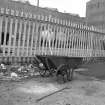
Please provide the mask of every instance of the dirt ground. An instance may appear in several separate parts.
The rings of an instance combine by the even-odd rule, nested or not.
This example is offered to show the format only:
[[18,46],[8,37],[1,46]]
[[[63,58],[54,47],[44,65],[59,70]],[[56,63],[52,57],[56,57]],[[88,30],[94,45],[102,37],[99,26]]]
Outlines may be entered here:
[[0,105],[105,105],[105,80],[99,80],[92,77],[86,76],[81,75],[77,73],[75,73],[74,76],[74,80],[70,82],[65,83],[58,81],[60,82],[57,82],[55,77],[45,78],[38,76],[34,78],[23,80],[19,82],[9,81],[0,81]]
[[81,72],[82,74],[96,77],[96,78],[105,79],[105,62],[101,62],[99,63],[89,64],[83,65],[83,68],[87,68],[89,70],[87,70],[83,72],[84,71]]

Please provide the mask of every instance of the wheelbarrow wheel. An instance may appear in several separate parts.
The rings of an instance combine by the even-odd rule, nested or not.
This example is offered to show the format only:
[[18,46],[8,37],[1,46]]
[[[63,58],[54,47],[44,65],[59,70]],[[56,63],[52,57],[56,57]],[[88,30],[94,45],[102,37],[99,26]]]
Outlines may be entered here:
[[[59,75],[62,76],[62,78],[65,83],[67,81],[67,77],[68,75],[67,75],[68,73],[67,73],[68,66],[66,64],[62,64],[58,68],[56,73],[57,79],[59,77]],[[57,80],[58,80],[58,79]]]

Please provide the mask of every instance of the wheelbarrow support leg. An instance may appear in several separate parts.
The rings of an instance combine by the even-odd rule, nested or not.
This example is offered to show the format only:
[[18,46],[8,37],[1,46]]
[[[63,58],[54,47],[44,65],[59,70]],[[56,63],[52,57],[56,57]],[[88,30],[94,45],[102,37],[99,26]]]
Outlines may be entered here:
[[68,70],[67,78],[69,82],[70,81],[74,78],[73,77],[74,70],[72,68]]

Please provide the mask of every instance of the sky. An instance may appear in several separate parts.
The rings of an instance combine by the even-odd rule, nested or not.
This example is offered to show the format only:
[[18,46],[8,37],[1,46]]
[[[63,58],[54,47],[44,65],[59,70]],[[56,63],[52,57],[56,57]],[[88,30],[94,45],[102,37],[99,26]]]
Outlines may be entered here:
[[[61,12],[71,13],[78,14],[82,17],[85,17],[86,7],[86,2],[90,0],[39,0],[39,6],[41,7],[45,7],[56,8]],[[30,1],[31,4],[36,5],[37,5],[37,0],[27,0]]]

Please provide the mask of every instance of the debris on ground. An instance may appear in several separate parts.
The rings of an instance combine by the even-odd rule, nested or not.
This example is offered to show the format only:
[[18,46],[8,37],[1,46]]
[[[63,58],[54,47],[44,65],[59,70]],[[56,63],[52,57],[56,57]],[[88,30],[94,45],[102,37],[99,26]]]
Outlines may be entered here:
[[5,65],[1,63],[0,68],[0,73],[1,73],[5,74],[7,71],[7,69]]
[[35,76],[38,70],[39,69],[31,64],[27,65],[28,64],[23,65],[17,64],[10,65],[0,64],[0,80],[15,80],[19,79],[17,80],[22,79]]

